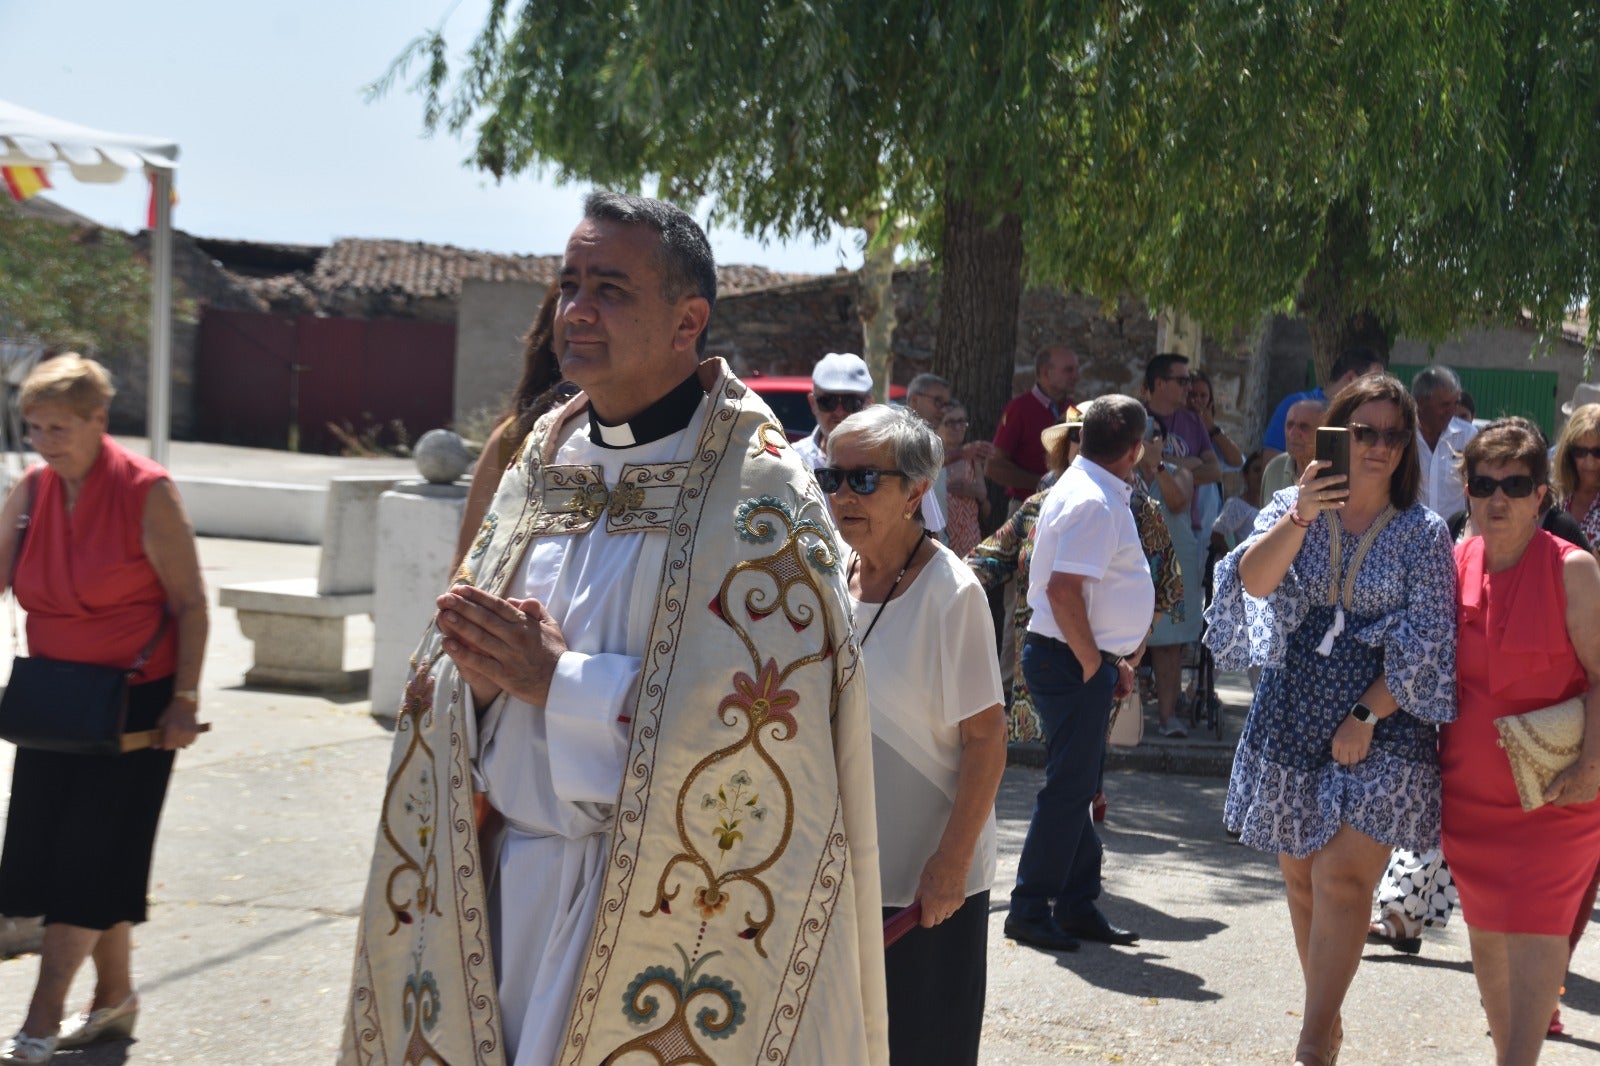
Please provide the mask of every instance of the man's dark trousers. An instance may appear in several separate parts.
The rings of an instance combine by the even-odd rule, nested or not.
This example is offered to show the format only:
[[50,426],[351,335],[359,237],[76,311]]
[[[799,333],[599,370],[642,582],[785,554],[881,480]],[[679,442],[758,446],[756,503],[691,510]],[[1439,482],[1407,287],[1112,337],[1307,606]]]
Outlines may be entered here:
[[1010,916],[1027,921],[1040,921],[1052,913],[1065,922],[1092,911],[1101,887],[1102,846],[1092,820],[1090,806],[1096,792],[1118,669],[1105,663],[1085,682],[1081,662],[1066,643],[1030,632],[1021,658],[1024,676],[1045,732],[1047,751],[1046,780],[1038,794],[1019,863],[1017,882],[1010,899]]

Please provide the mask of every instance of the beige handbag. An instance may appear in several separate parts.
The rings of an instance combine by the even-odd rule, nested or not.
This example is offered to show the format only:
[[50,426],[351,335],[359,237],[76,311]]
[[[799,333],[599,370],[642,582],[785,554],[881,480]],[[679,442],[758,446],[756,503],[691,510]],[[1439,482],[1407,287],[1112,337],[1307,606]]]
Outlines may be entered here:
[[1113,702],[1111,713],[1111,721],[1108,728],[1107,742],[1110,746],[1130,748],[1138,746],[1142,739],[1143,729],[1143,707],[1137,683],[1127,696]]
[[1506,752],[1523,811],[1531,811],[1545,805],[1544,792],[1555,777],[1578,760],[1582,749],[1585,725],[1585,696],[1577,696],[1561,703],[1519,715],[1503,716],[1493,720],[1500,737],[1499,744]]

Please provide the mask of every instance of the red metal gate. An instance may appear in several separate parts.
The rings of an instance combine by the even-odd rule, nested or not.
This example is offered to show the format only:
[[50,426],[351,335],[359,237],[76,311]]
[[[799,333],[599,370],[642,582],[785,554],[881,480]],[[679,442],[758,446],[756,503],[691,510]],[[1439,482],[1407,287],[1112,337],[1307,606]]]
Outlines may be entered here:
[[295,318],[247,312],[207,310],[202,318],[196,364],[196,432],[200,440],[274,448],[289,448],[294,426],[301,451],[336,453],[343,447],[330,423],[388,446],[412,442],[426,430],[448,425],[453,417],[454,325],[395,319]]

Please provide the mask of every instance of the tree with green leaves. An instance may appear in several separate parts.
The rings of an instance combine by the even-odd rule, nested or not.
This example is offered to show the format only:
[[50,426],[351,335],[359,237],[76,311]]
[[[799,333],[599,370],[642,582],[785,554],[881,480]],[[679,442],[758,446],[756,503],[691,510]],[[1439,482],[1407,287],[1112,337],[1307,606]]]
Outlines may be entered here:
[[1270,308],[1304,315],[1323,376],[1343,346],[1362,341],[1386,351],[1396,334],[1436,339],[1471,319],[1512,320],[1527,312],[1541,330],[1558,330],[1564,313],[1593,289],[1600,211],[1599,12],[1546,1],[1506,4],[1458,0],[1285,0],[1273,4],[1155,2],[1127,8],[1104,26],[1096,62],[1098,151],[1058,155],[1061,186],[1074,190],[1059,213],[1040,215],[1030,264],[1041,276],[1085,282],[1100,292],[1136,290],[1154,304],[1180,306],[1213,328],[1247,326]]
[[112,231],[71,226],[26,216],[14,208],[0,207],[0,334],[35,340],[51,347],[77,349],[88,356],[142,345],[148,329],[150,278],[147,266],[135,256],[125,236]]
[[878,227],[870,251],[892,247],[897,232],[941,269],[934,369],[956,382],[982,432],[990,428],[1010,393],[1022,275],[1024,218],[1060,193],[1038,185],[1050,172],[1045,157],[1077,123],[1062,114],[1077,107],[1076,66],[1061,55],[1085,52],[1096,13],[1087,5],[1059,3],[822,2],[700,5],[610,0],[574,7],[495,0],[459,71],[453,70],[442,28],[417,39],[376,88],[381,91],[419,58],[426,63],[415,85],[425,96],[424,124],[470,137],[472,164],[498,176],[551,165],[559,178],[634,189],[653,176],[662,195],[690,204],[708,198],[713,222],[733,224],[764,238],[827,233],[835,223]]

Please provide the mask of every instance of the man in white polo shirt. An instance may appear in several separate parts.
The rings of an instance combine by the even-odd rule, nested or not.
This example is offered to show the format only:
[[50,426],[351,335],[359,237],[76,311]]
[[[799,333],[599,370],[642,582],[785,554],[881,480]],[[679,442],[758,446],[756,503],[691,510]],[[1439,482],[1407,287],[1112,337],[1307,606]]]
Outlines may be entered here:
[[1083,938],[1121,946],[1136,942],[1138,934],[1112,925],[1095,905],[1100,893],[1102,846],[1089,812],[1103,757],[1111,703],[1133,689],[1135,666],[1153,618],[1154,587],[1129,504],[1131,489],[1127,480],[1140,456],[1147,418],[1143,405],[1129,396],[1109,396],[1094,400],[1084,411],[1080,454],[1045,498],[1037,521],[1028,600],[1033,612],[1021,665],[1046,735],[1046,779],[1037,796],[1003,932],[1014,941],[1053,951],[1074,951]]

